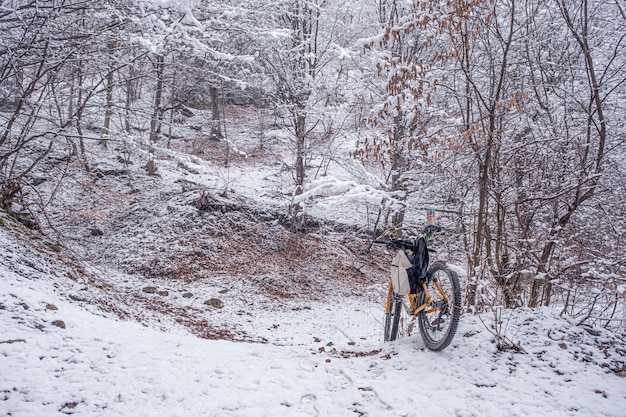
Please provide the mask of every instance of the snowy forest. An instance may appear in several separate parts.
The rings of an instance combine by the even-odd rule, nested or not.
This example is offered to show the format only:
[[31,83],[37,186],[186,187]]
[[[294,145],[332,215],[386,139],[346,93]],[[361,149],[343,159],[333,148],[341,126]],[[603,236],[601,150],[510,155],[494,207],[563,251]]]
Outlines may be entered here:
[[[279,170],[287,170],[284,189],[294,230],[305,228],[311,206],[331,196],[335,205],[359,204],[361,209],[351,226],[374,237],[383,230],[418,224],[424,207],[436,206],[455,235],[454,256],[468,270],[467,306],[493,301],[478,295],[496,291],[506,307],[562,304],[565,311],[623,325],[615,313],[624,292],[626,197],[624,156],[626,135],[626,13],[621,1],[322,1],[263,2],[145,1],[3,1],[0,16],[0,103],[1,107],[0,200],[3,211],[26,211],[31,221],[44,228],[54,228],[55,220],[45,208],[68,180],[61,166],[46,175],[56,186],[41,190],[41,166],[52,156],[93,171],[86,143],[97,142],[103,148],[141,146],[150,154],[150,169],[158,170],[157,147],[172,147],[191,139],[195,151],[214,146],[212,140],[228,139],[225,122],[239,106],[252,109],[248,127],[261,148],[272,123],[287,132],[285,144],[289,153]],[[197,126],[194,136],[182,136],[179,126],[199,109],[209,124]],[[350,178],[328,177],[334,166],[340,166]]]
[[[98,303],[100,310],[158,328],[168,327],[149,314],[163,314],[202,338],[260,342],[248,328],[225,329],[218,322],[180,304],[206,288],[215,308],[228,310],[228,284],[244,294],[251,290],[283,300],[302,293],[316,300],[356,293],[387,283],[390,255],[371,241],[382,236],[416,236],[424,225],[426,208],[434,208],[444,232],[434,239],[439,253],[461,276],[464,316],[479,315],[501,350],[525,348],[507,330],[507,315],[551,311],[577,325],[623,335],[626,326],[626,2],[615,0],[0,0],[0,227],[44,242],[43,250],[61,260],[69,277],[86,293],[107,292]],[[243,307],[232,311],[234,321],[247,316]],[[65,413],[81,403],[80,399],[63,405]],[[182,295],[172,302],[172,287]],[[90,298],[77,294],[76,303]]]

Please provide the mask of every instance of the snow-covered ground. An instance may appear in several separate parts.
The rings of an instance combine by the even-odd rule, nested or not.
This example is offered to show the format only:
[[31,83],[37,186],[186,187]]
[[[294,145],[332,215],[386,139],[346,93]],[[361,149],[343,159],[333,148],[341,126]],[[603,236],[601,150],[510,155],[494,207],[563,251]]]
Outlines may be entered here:
[[[300,201],[309,214],[322,221],[318,231],[295,238],[279,221],[291,200],[292,186],[284,145],[277,134],[260,148],[249,132],[232,129],[228,168],[222,161],[225,144],[213,144],[200,156],[160,146],[149,149],[130,143],[126,155],[118,142],[106,150],[95,146],[89,150],[92,173],[73,168],[72,179],[59,188],[50,178],[40,185],[56,196],[46,215],[56,226],[45,239],[14,224],[0,213],[0,348],[0,416],[47,416],[66,414],[89,416],[243,416],[430,416],[485,417],[504,416],[626,416],[625,341],[602,329],[582,328],[550,309],[504,311],[505,335],[521,348],[498,352],[491,329],[494,317],[464,315],[453,343],[443,352],[426,351],[417,331],[387,345],[382,342],[383,299],[386,289],[384,261],[362,253],[365,240],[358,232],[341,234],[342,224],[349,230],[366,230],[380,197],[375,178],[359,178],[363,173],[345,161],[325,175],[311,178]],[[193,202],[205,192],[229,209],[214,208],[200,213]],[[159,175],[148,175],[142,167],[156,154]],[[209,298],[220,298],[223,309],[204,305]],[[449,259],[446,246],[437,244],[440,256]],[[56,166],[44,163],[42,177]],[[413,223],[424,221],[415,209]]]
[[[507,336],[519,343],[524,352],[498,352],[489,332],[476,316],[463,315],[455,341],[445,352],[436,353],[424,349],[417,333],[393,343],[383,345],[381,324],[382,306],[361,296],[338,296],[324,301],[287,300],[281,309],[269,309],[259,298],[240,319],[251,336],[268,339],[270,343],[244,343],[196,338],[181,326],[166,325],[164,329],[122,320],[77,297],[85,283],[68,279],[58,260],[40,255],[6,229],[0,227],[0,416],[52,416],[64,413],[86,416],[373,416],[626,416],[626,380],[609,370],[626,352],[611,334],[599,330],[596,337],[548,309],[516,311],[510,322]],[[91,284],[92,296],[106,301],[107,292]],[[238,318],[223,312],[226,321]]]

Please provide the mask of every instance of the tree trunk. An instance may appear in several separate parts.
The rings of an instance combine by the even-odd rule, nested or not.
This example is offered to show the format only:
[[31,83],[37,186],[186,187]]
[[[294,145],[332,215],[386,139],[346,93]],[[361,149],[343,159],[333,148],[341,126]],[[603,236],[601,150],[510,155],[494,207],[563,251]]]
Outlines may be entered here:
[[216,140],[220,140],[223,138],[221,130],[221,124],[219,106],[219,92],[216,86],[211,86],[210,89],[212,117],[211,124],[211,139]]
[[74,106],[76,87],[76,69],[72,68],[70,79],[70,89],[68,97],[67,110],[67,120],[73,121],[74,117]]
[[164,58],[161,54],[156,57],[156,62],[155,66],[157,78],[156,89],[155,93],[153,114],[152,114],[150,130],[150,141],[155,142],[159,140],[161,129],[161,123],[163,115],[162,102],[163,87],[164,81]]
[[126,93],[125,106],[124,117],[125,131],[129,133],[132,127],[130,121],[131,105],[133,101],[135,96],[134,85],[134,81],[133,79],[135,75],[134,64],[130,62],[129,68],[129,72],[128,76],[126,80]]
[[[407,162],[405,157],[403,154],[403,146],[402,146],[405,133],[402,118],[400,117],[395,119],[395,129],[393,141],[394,150],[391,173],[391,191],[403,193],[397,200],[403,203],[406,201],[406,184],[403,177],[407,169]],[[393,212],[391,221],[392,225],[395,229],[400,230],[403,224],[406,210],[403,205],[401,208]]]
[[[306,116],[302,113],[298,113],[295,118],[296,153],[295,172],[296,170],[296,184],[295,195],[297,196],[302,194],[305,180],[305,170],[306,134]],[[302,214],[302,206],[297,202],[293,207],[295,223],[298,228],[303,228],[305,224],[305,220]]]
[[[104,124],[104,135],[108,136],[110,133],[110,128],[111,120],[113,112],[113,97],[114,75],[114,71],[112,70],[107,74],[106,95],[106,104]],[[107,141],[104,140],[100,142],[103,147],[107,148]]]

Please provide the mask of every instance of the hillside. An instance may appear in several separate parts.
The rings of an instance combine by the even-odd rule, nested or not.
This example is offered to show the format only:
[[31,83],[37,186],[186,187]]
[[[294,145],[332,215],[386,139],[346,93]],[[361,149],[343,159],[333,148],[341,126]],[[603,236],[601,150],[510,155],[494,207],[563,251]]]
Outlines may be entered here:
[[[2,213],[0,233],[0,370],[0,415],[33,416],[63,414],[111,416],[192,415],[215,416],[416,416],[426,413],[433,416],[622,416],[626,405],[624,374],[626,347],[623,337],[599,328],[582,327],[551,309],[519,309],[502,313],[506,335],[516,346],[499,352],[493,339],[494,316],[464,315],[452,345],[442,353],[426,351],[417,333],[390,344],[382,344],[383,301],[390,253],[374,248],[368,252],[368,237],[344,218],[358,219],[358,206],[345,197],[342,204],[320,205],[307,233],[293,233],[287,214],[288,192],[270,194],[276,183],[260,181],[276,171],[268,162],[273,148],[266,143],[267,155],[254,157],[254,145],[243,141],[228,146],[240,152],[227,169],[233,179],[226,188],[219,157],[225,153],[225,142],[214,143],[212,154],[192,155],[172,147],[126,146],[90,147],[91,173],[78,166],[67,166],[67,179],[46,209],[45,238]],[[150,158],[156,161],[157,173],[150,176],[144,168]],[[52,157],[41,172],[52,171],[57,163]],[[46,180],[41,187],[57,187],[54,181]],[[442,255],[450,238],[444,235]]]
[[[98,289],[115,298],[114,302],[104,301],[119,317],[153,324],[163,322],[180,325],[203,337],[242,340],[265,340],[268,336],[250,331],[242,317],[249,316],[250,304],[258,304],[271,311],[290,311],[303,308],[303,302],[337,299],[353,294],[366,299],[378,299],[387,273],[388,257],[378,247],[371,250],[368,236],[358,229],[358,222],[341,222],[341,214],[354,219],[355,206],[348,202],[326,211],[325,217],[311,218],[306,231],[295,233],[288,209],[290,198],[289,184],[277,190],[274,181],[262,181],[276,174],[272,156],[284,151],[284,143],[265,144],[266,155],[259,154],[255,144],[246,142],[251,135],[242,134],[239,142],[211,142],[204,145],[205,152],[194,154],[184,140],[148,145],[131,141],[112,140],[106,149],[95,143],[88,144],[89,171],[76,164],[62,164],[54,155],[41,163],[39,193],[54,196],[43,210],[37,212],[41,227],[52,244],[79,264],[86,284],[79,297],[85,300],[100,297],[93,290]],[[217,317],[204,305],[212,298],[225,306]],[[193,139],[193,119],[179,126],[180,134]],[[236,156],[225,169],[221,156],[237,148]],[[157,173],[149,174],[145,168],[149,160],[156,161]],[[61,184],[54,179],[55,172],[62,169],[66,173]],[[35,210],[43,206],[32,204],[31,209]]]
[[[521,310],[505,313],[509,336],[520,344],[521,350],[498,351],[488,328],[490,317],[463,315],[455,342],[442,354],[425,350],[418,335],[401,338],[398,342],[383,345],[381,328],[382,304],[359,294],[335,294],[318,297],[271,298],[257,292],[229,288],[221,311],[198,303],[186,314],[208,316],[206,331],[215,323],[248,342],[201,339],[175,323],[183,310],[145,308],[147,304],[161,304],[164,296],[142,294],[141,288],[108,276],[108,284],[79,274],[63,255],[41,241],[34,245],[5,220],[0,232],[0,415],[37,416],[61,414],[111,416],[195,415],[214,416],[416,416],[426,413],[432,416],[622,416],[625,406],[624,359],[626,344],[602,329],[581,328],[549,309]],[[122,320],[115,315],[133,316],[136,320]],[[368,289],[380,293],[380,284]]]

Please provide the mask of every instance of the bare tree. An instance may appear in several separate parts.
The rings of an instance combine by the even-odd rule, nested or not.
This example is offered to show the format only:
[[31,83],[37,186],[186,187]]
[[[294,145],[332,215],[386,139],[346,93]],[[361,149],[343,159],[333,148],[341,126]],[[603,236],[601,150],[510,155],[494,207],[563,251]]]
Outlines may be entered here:
[[[331,57],[326,48],[330,43],[332,34],[320,32],[320,24],[324,7],[329,3],[325,0],[308,1],[298,0],[287,0],[277,3],[270,16],[264,15],[275,25],[264,30],[283,30],[285,35],[276,39],[273,45],[265,44],[259,53],[265,73],[271,78],[276,99],[280,106],[279,112],[284,112],[286,127],[293,133],[294,145],[295,197],[302,193],[306,178],[306,164],[309,133],[316,127],[320,120],[312,117],[313,113],[312,105],[315,101],[315,83]],[[296,226],[302,228],[305,222],[300,204],[296,203],[291,206]]]

